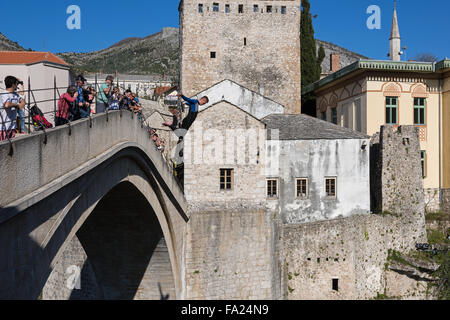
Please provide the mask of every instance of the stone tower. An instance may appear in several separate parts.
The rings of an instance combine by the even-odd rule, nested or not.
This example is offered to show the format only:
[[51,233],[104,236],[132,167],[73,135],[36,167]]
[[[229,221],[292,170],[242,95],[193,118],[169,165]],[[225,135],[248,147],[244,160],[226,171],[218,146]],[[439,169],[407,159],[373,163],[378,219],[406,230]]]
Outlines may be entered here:
[[401,61],[401,39],[399,29],[397,13],[396,7],[396,3],[394,1],[394,10],[392,26],[390,40],[390,60],[393,61]]
[[285,113],[301,113],[300,31],[300,8],[301,0],[274,1],[248,0],[209,1],[197,0],[181,0],[179,8],[180,14],[180,86],[185,95],[192,96],[225,79],[231,80],[251,90],[259,93],[285,106]]

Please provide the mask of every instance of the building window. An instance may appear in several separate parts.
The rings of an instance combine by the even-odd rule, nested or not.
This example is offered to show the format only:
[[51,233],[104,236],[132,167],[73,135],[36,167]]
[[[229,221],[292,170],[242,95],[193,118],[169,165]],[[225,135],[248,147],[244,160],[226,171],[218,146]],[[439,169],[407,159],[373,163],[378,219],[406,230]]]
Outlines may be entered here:
[[219,3],[213,3],[213,12],[219,12]]
[[299,198],[308,198],[308,179],[306,178],[299,178],[301,179],[296,179],[296,197]]
[[339,291],[339,279],[332,279],[332,290],[335,291]]
[[267,11],[266,9],[267,13],[272,13],[272,6],[267,6]]
[[203,13],[203,4],[199,4],[198,7],[198,11],[199,13]]
[[247,38],[244,38],[244,46],[248,45],[247,44]]
[[422,176],[424,178],[426,178],[427,173],[426,170],[427,169],[426,166],[426,151],[421,151],[421,160]]
[[234,170],[232,169],[220,169],[220,190],[232,190],[233,182],[233,174]]
[[332,198],[336,198],[336,178],[326,178],[326,196]]
[[327,116],[326,112],[321,112],[321,118],[323,121],[327,121]]
[[425,113],[425,109],[426,103],[425,98],[414,98],[414,124],[417,125],[422,125],[422,126],[426,125]]
[[225,11],[226,13],[230,13],[230,6],[231,5],[227,4],[225,6]]
[[211,59],[215,59],[216,57],[216,52],[210,52],[210,57]]
[[337,108],[332,108],[331,111],[332,124],[333,123],[337,125],[338,121],[337,112]]
[[259,9],[259,6],[258,5],[254,5],[253,7],[253,11],[254,13],[258,13]]
[[386,100],[386,124],[391,124],[395,125],[398,124],[398,98],[394,97],[387,97]]
[[243,13],[244,12],[244,8],[242,4],[241,4],[239,5],[238,6],[238,13]]
[[281,9],[281,14],[286,14],[286,6],[282,6]]
[[268,179],[267,182],[267,197],[270,198],[277,198],[278,196],[278,180],[276,179]]

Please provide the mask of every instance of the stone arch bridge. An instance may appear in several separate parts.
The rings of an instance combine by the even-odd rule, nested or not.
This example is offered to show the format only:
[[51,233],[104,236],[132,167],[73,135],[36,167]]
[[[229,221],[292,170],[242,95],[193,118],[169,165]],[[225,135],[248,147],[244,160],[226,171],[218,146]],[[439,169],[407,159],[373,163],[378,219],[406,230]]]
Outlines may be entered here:
[[23,137],[0,143],[0,235],[0,299],[183,299],[183,245],[188,219],[184,195],[162,155],[157,151],[146,130],[135,116],[128,112],[117,111],[100,115],[65,126]]

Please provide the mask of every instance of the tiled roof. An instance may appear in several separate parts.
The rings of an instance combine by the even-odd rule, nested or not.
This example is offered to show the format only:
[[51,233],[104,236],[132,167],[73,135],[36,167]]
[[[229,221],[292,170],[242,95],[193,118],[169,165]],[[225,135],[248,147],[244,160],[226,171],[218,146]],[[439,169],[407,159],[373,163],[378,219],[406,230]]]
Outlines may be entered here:
[[[369,139],[368,136],[356,131],[335,125],[329,122],[323,121],[303,114],[293,115],[277,115],[273,114],[261,119],[266,125],[268,132],[268,140],[315,140],[352,139]],[[279,130],[279,138],[277,139],[273,136],[275,130]]]
[[69,66],[66,62],[55,55],[49,52],[40,52],[18,51],[0,51],[0,64],[32,64],[42,62],[48,62],[66,66]]

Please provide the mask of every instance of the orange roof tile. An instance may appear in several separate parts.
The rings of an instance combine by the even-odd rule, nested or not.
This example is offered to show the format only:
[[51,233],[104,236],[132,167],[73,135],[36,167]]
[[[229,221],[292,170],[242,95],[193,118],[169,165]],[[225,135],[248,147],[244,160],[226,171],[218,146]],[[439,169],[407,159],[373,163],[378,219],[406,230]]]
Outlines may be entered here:
[[30,64],[42,62],[49,62],[58,64],[63,65],[69,65],[65,61],[61,59],[52,53],[48,52],[41,52],[19,51],[0,51],[0,64]]
[[157,87],[155,90],[155,96],[156,94],[158,96],[163,94],[172,88],[169,86],[165,86],[163,87]]

